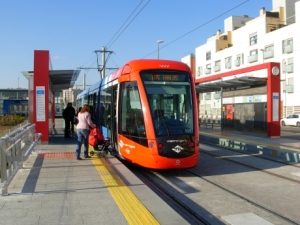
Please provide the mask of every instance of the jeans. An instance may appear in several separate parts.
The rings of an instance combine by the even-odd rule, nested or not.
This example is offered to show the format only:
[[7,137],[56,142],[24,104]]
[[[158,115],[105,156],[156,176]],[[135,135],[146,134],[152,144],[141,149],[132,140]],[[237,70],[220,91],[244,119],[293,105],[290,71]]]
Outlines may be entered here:
[[77,139],[76,154],[76,158],[79,158],[81,153],[81,147],[83,142],[84,146],[83,151],[84,153],[84,157],[87,157],[88,155],[88,149],[89,145],[88,144],[88,140],[89,130],[87,129],[78,129],[77,131],[78,141]]

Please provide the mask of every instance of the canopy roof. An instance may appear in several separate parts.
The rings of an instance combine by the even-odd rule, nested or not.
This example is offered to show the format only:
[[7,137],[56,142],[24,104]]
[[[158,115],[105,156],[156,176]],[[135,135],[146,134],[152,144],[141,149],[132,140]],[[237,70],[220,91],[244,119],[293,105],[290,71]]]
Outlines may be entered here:
[[[52,89],[55,91],[58,91],[71,88],[73,87],[80,73],[80,70],[50,70],[49,73],[49,78],[52,85]],[[33,76],[33,71],[26,71],[21,73],[27,78],[28,80],[30,76]]]
[[228,80],[222,81],[222,80],[209,83],[203,83],[195,86],[196,90],[197,93],[201,93],[212,92],[221,91],[222,88],[230,88],[243,87],[250,86],[265,85],[267,81],[267,78],[250,77],[244,76],[246,77],[242,77]]

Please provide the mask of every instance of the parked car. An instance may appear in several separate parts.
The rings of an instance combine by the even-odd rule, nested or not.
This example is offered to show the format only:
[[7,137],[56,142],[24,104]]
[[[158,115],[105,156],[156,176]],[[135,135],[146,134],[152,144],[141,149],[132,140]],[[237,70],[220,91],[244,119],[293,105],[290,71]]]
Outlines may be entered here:
[[286,118],[281,119],[281,125],[284,126],[288,125],[300,127],[300,114],[294,114],[292,115],[291,115]]

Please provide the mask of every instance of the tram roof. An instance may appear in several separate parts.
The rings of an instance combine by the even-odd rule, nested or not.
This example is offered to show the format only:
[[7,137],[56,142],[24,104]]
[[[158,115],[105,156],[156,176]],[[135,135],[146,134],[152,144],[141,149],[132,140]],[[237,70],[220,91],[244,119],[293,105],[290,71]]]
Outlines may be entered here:
[[[58,91],[71,88],[73,87],[80,73],[80,70],[50,70],[49,73],[49,78],[51,82],[52,86],[52,88],[54,91]],[[27,78],[28,80],[29,78],[29,77],[33,75],[33,71],[26,71],[21,73]]]
[[267,80],[267,78],[263,78],[253,77],[243,76],[245,77],[236,78],[228,80],[222,81],[222,80],[210,82],[202,83],[198,85],[195,86],[196,92],[199,93],[214,92],[223,90],[221,89],[223,88],[229,88],[244,87],[251,86],[262,85],[266,84]]

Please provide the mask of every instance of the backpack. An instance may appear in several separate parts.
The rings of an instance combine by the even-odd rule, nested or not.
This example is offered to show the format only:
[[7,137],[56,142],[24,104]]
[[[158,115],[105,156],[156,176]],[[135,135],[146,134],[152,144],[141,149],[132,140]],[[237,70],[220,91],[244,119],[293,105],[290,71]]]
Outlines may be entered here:
[[96,146],[98,143],[98,141],[103,141],[104,139],[104,137],[99,128],[95,127],[97,128],[92,128],[90,131],[88,139],[89,144],[92,146]]

